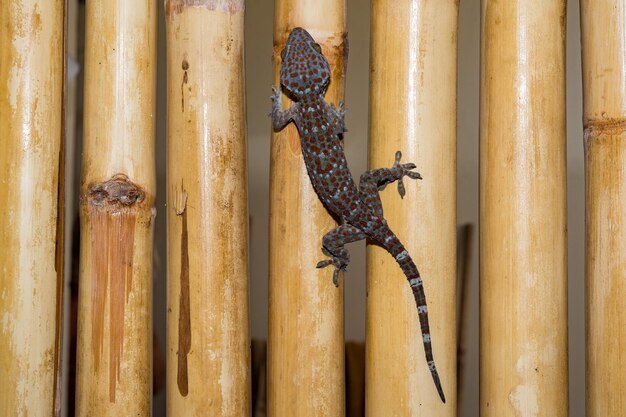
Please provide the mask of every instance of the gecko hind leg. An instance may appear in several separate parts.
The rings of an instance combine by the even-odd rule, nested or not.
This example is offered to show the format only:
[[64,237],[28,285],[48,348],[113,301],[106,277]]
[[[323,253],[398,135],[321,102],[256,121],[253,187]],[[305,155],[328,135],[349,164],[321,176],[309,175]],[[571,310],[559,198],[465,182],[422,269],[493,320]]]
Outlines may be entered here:
[[366,234],[358,228],[348,224],[342,224],[328,232],[322,239],[322,252],[331,258],[318,262],[316,268],[323,268],[331,265],[335,266],[333,277],[333,284],[338,287],[339,272],[346,269],[350,259],[349,253],[344,246],[345,244],[361,240],[366,238]]
[[398,191],[402,199],[406,193],[403,181],[404,176],[414,179],[423,179],[419,173],[412,171],[417,166],[413,163],[400,164],[401,155],[401,151],[396,151],[394,163],[391,168],[381,168],[367,171],[360,176],[359,188],[361,199],[381,217],[383,213],[379,195],[379,191],[383,190],[388,184],[398,181]]

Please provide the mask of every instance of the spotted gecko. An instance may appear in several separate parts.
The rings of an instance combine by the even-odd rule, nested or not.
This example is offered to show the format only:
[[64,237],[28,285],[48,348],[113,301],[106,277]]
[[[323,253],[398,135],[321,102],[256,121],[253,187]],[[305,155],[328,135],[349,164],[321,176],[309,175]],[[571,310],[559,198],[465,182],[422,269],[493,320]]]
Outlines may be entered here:
[[285,93],[295,104],[284,111],[281,100],[281,90],[273,85],[272,106],[273,130],[280,130],[293,120],[299,132],[302,152],[309,177],[318,196],[328,210],[341,219],[341,224],[326,234],[322,240],[322,252],[330,258],[317,263],[317,269],[334,265],[333,282],[337,287],[339,271],[345,270],[349,262],[349,253],[343,246],[348,243],[369,238],[381,245],[391,254],[400,266],[412,288],[420,322],[426,360],[441,400],[445,403],[445,398],[433,357],[426,301],[421,277],[413,260],[396,235],[392,232],[383,216],[383,210],[378,192],[388,184],[397,181],[400,196],[404,198],[405,190],[402,178],[421,179],[420,174],[411,170],[417,167],[412,163],[400,164],[401,152],[396,152],[393,167],[371,170],[362,174],[357,188],[348,168],[341,142],[342,134],[347,131],[344,122],[345,109],[341,103],[336,107],[323,99],[330,81],[330,67],[319,46],[305,29],[295,27],[290,34],[285,47],[281,53],[280,82]]

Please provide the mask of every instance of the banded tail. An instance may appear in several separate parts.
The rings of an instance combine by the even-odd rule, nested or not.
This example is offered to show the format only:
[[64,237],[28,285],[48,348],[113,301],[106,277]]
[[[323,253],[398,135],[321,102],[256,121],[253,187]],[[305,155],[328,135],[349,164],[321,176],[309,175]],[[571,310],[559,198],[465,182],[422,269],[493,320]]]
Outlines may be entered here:
[[427,363],[430,370],[436,388],[443,403],[445,403],[445,398],[436,366],[434,361],[429,326],[428,314],[425,294],[421,277],[417,268],[411,257],[400,241],[391,230],[387,229],[388,233],[386,237],[382,243],[386,250],[392,255],[403,271],[411,287],[417,307],[423,341],[424,350]]

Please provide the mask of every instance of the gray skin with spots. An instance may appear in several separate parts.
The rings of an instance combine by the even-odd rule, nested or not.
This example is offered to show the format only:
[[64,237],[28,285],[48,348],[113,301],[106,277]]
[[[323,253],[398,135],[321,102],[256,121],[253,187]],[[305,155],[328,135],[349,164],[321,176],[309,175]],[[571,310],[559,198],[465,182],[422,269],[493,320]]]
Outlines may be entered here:
[[274,86],[272,100],[272,120],[274,130],[282,130],[290,121],[295,123],[299,133],[304,161],[313,186],[320,199],[329,211],[341,219],[341,224],[322,238],[322,252],[330,258],[317,263],[317,268],[334,265],[333,283],[338,286],[338,273],[346,268],[349,262],[349,253],[343,246],[348,243],[368,238],[373,240],[386,249],[401,267],[412,289],[419,317],[426,360],[441,400],[445,403],[445,398],[433,357],[425,294],[418,269],[403,245],[387,225],[378,192],[388,184],[397,181],[399,194],[403,197],[405,190],[402,178],[422,179],[419,173],[411,171],[416,165],[411,163],[400,164],[401,152],[396,152],[393,167],[372,170],[361,174],[358,188],[348,168],[340,139],[346,130],[344,123],[344,110],[341,102],[337,108],[323,99],[330,80],[330,67],[319,46],[305,29],[295,27],[289,35],[285,48],[281,54],[280,81],[284,92],[294,103],[292,107],[283,110],[281,99],[281,90]]

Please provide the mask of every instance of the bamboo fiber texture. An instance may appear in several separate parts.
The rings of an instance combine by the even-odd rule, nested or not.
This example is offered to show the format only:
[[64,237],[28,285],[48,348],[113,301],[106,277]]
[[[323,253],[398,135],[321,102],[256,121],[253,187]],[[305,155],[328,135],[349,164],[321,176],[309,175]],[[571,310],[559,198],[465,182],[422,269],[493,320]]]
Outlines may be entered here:
[[0,170],[3,174],[0,184],[0,298],[0,372],[3,383],[0,392],[0,416],[54,416],[58,411],[59,389],[58,385],[63,267],[63,211],[59,207],[63,200],[63,187],[59,184],[62,170],[62,135],[64,51],[64,1],[4,0],[0,3],[0,131]]
[[77,386],[76,413],[82,416],[151,416],[152,380],[152,268],[155,179],[154,155],[156,6],[155,0],[95,0],[86,3],[85,87],[83,165],[81,184],[80,216],[81,238],[77,354]]
[[434,356],[447,402],[441,403],[424,356],[423,344],[415,301],[406,278],[392,256],[380,247],[369,244],[367,254],[366,393],[366,414],[370,416],[456,416],[456,136],[456,59],[458,2],[449,0],[432,2],[417,0],[403,1],[373,0],[371,13],[370,120],[369,169],[392,166],[395,151],[402,151],[402,162],[414,162],[424,179],[420,181],[405,180],[406,196],[401,200],[394,183],[387,187],[380,195],[389,226],[404,244],[420,271],[427,299]]
[[[343,285],[336,289],[332,282],[332,271],[328,268],[319,270],[315,268],[318,261],[326,258],[321,251],[322,236],[336,224],[321,204],[310,183],[303,161],[298,134],[293,123],[282,131],[272,133],[270,176],[269,319],[268,352],[268,415],[275,417],[308,416],[341,416],[345,415]],[[331,66],[331,82],[325,100],[335,103],[343,98],[344,90],[345,19],[346,7],[345,0],[277,0],[275,4],[275,25],[273,59],[277,86],[281,51],[291,30],[298,26],[305,28],[320,45]],[[283,96],[283,105],[290,106],[287,98]]]
[[483,0],[482,7],[480,157],[480,311],[481,316],[480,353],[480,417],[534,416],[563,417],[568,416],[567,308],[565,122],[565,0],[507,1]]
[[250,416],[250,352],[248,304],[248,242],[246,130],[244,82],[244,1],[190,1],[170,0],[165,2],[168,52],[168,187],[168,290],[167,411],[170,416]]
[[626,2],[618,0],[587,1],[581,0],[581,11],[583,65],[584,131],[586,183],[586,307],[587,341],[586,348],[587,398],[586,405],[587,417],[599,417],[603,416],[626,417],[626,357],[623,352],[626,341],[626,310],[623,305],[626,294],[626,202],[626,71],[623,64],[626,53]]

